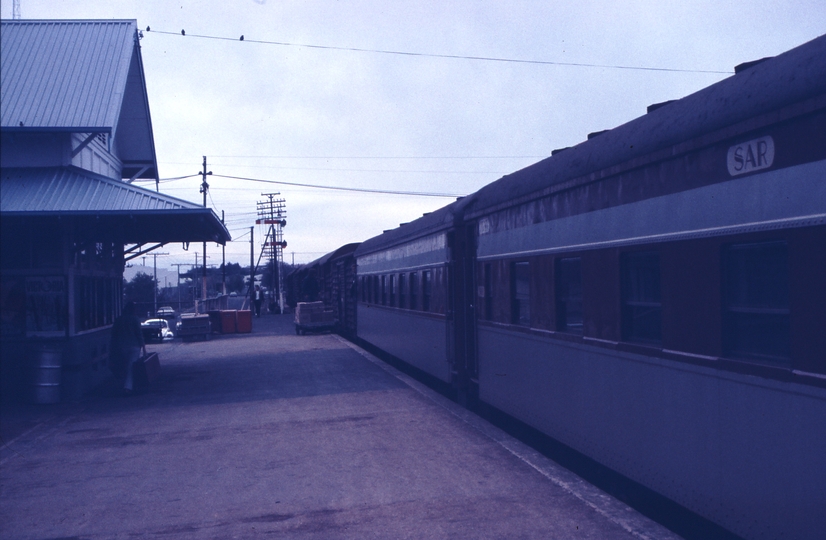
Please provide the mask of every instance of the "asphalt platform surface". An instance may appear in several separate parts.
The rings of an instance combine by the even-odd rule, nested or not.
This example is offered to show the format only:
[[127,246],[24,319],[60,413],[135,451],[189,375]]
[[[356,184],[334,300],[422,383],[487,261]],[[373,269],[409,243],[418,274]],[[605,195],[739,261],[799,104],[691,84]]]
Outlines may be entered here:
[[215,538],[420,538],[657,539],[677,536],[464,409],[337,336],[331,334],[296,336],[290,315],[254,318],[253,333],[217,336],[207,342],[171,342],[148,346],[160,355],[163,376],[143,395],[124,397],[109,383],[74,404],[4,406],[0,414],[0,537],[4,539]]

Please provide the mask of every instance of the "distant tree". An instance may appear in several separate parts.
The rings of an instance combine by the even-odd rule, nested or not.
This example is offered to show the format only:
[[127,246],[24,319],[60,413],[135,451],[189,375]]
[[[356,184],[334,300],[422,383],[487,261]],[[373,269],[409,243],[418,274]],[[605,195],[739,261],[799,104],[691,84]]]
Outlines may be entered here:
[[178,295],[177,288],[171,285],[170,287],[159,288],[158,299],[159,304],[168,304],[173,303],[178,301]]
[[140,303],[149,302],[154,302],[154,297],[156,284],[153,276],[142,272],[138,272],[131,281],[126,284],[124,288],[124,293],[126,301],[132,301]]
[[226,263],[226,272],[227,276],[243,274],[243,271],[239,263]]
[[227,275],[227,291],[239,293],[243,291],[244,285],[244,276],[238,272],[238,274]]

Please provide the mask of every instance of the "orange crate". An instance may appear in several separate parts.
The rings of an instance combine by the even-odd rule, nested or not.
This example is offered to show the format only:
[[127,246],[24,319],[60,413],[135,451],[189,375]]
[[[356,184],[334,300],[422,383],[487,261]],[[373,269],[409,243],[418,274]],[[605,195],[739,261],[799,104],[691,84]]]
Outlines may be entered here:
[[226,334],[233,333],[237,333],[236,310],[221,310],[221,325],[222,333]]
[[252,310],[238,310],[236,314],[236,327],[238,333],[252,333]]

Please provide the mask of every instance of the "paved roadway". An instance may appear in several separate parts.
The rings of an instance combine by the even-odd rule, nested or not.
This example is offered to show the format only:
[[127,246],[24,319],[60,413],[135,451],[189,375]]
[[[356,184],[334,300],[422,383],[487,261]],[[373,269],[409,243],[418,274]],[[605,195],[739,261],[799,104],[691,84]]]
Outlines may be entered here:
[[0,537],[5,539],[214,538],[510,538],[656,539],[676,536],[470,413],[334,335],[295,336],[289,315],[254,318],[254,333],[220,336],[208,342],[156,344],[149,348],[160,353],[164,376],[144,395],[123,397],[109,384],[77,404],[3,407],[0,455]]

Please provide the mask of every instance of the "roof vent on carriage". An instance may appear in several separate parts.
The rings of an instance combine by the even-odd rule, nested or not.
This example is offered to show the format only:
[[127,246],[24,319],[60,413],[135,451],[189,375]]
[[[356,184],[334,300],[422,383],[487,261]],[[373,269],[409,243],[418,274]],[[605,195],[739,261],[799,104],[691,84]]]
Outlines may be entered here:
[[774,57],[765,57],[760,59],[752,61],[745,62],[738,65],[734,68],[736,75],[751,68],[757,65],[773,58]]
[[565,148],[560,148],[552,150],[551,155],[552,156],[556,155],[571,148],[572,147],[563,147]]
[[607,129],[595,132],[590,133],[587,135],[587,139],[589,140],[593,138],[603,134],[611,130]]
[[647,113],[650,113],[656,110],[674,102],[678,100],[668,100],[666,101],[657,103],[649,105],[647,108]]

